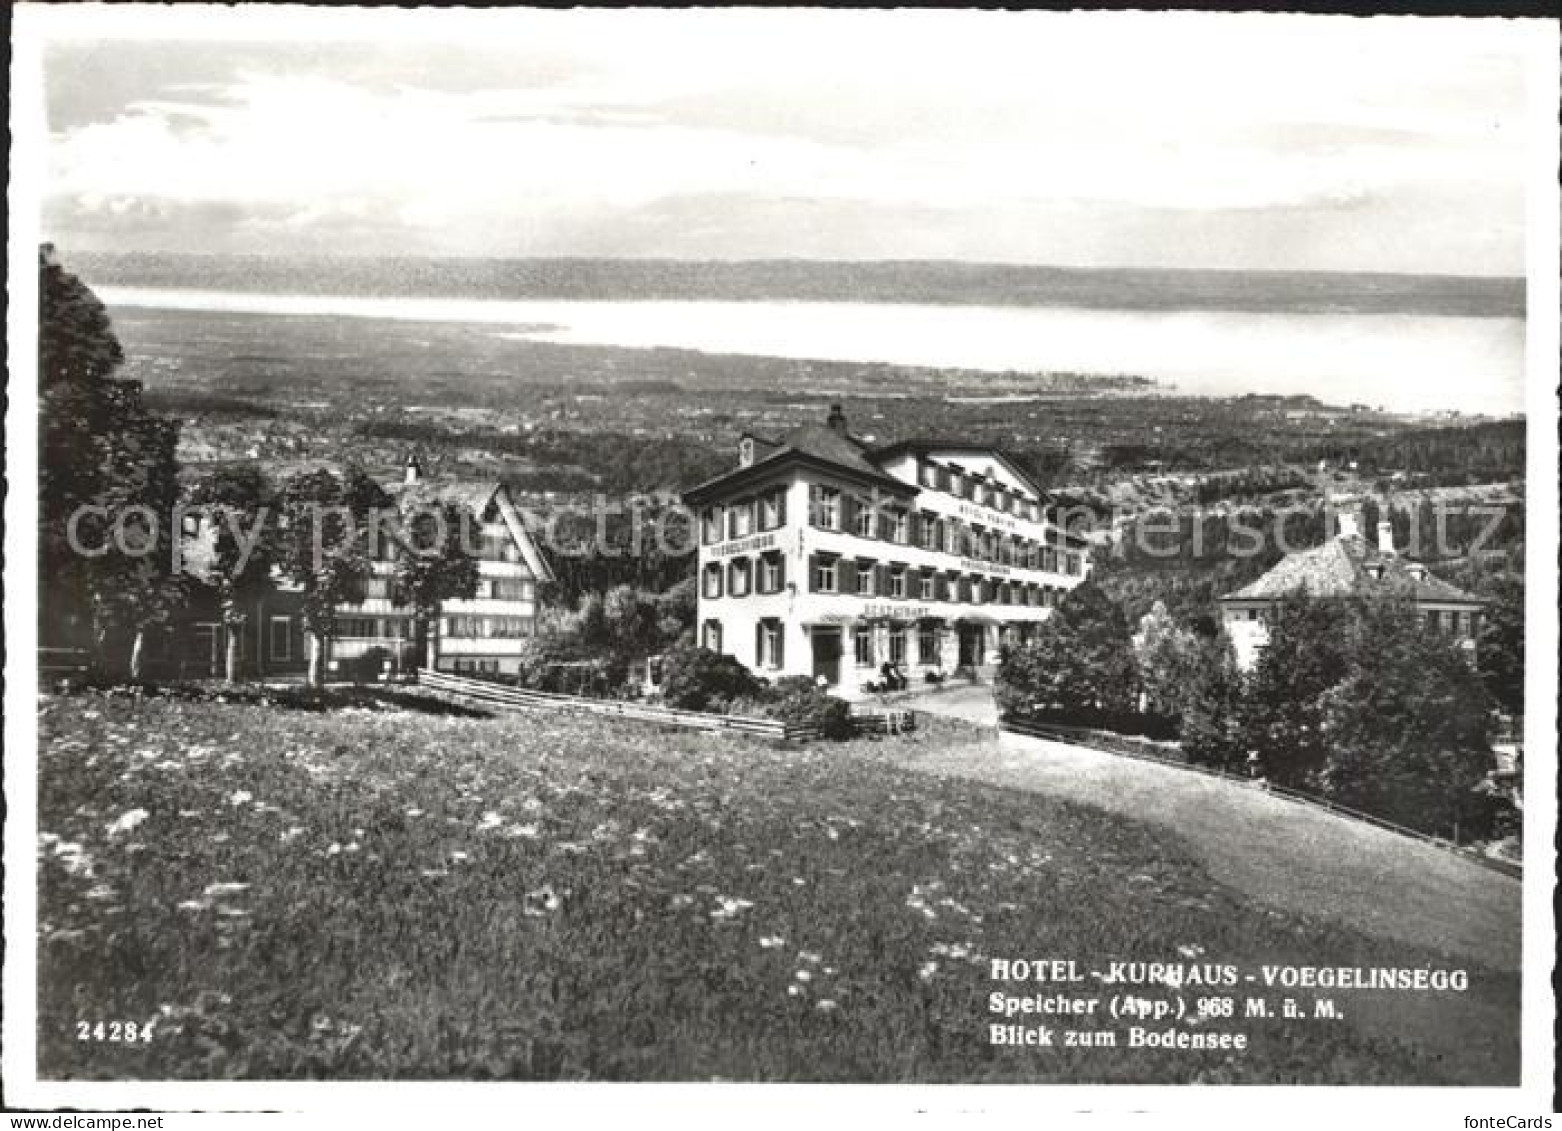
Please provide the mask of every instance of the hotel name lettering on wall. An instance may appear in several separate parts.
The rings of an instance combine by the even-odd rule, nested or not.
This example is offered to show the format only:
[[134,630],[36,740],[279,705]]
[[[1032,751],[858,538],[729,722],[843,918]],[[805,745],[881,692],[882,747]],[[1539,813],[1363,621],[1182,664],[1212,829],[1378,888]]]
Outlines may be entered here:
[[962,570],[988,573],[1006,576],[1010,575],[1012,571],[1010,567],[1001,563],[965,558],[961,558],[960,563]]
[[863,606],[863,618],[882,618],[902,620],[911,620],[928,618],[931,614],[931,609],[926,606],[908,606],[896,604],[882,604],[870,603]]
[[1018,528],[1018,521],[1013,517],[969,503],[960,503],[957,508],[960,517],[979,521],[988,525],[1013,530]]
[[711,556],[720,557],[773,548],[778,544],[775,532],[753,536],[717,545],[710,550]]

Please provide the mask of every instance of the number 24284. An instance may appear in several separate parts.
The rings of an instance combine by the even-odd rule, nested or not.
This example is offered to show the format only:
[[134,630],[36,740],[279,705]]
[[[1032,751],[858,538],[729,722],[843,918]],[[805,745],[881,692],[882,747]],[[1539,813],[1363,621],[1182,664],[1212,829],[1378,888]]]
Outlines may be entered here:
[[151,1022],[142,1024],[134,1021],[96,1022],[78,1021],[76,1025],[76,1040],[81,1041],[122,1043],[151,1042],[154,1026]]

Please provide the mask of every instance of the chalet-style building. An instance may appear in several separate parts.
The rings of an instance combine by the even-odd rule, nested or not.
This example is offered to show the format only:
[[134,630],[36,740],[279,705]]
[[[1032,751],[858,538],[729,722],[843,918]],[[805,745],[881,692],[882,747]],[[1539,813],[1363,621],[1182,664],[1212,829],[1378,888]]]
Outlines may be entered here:
[[1390,522],[1379,522],[1377,546],[1370,546],[1361,534],[1359,517],[1351,512],[1340,514],[1338,535],[1319,546],[1288,554],[1275,567],[1245,587],[1219,599],[1224,626],[1233,643],[1239,668],[1250,670],[1256,663],[1282,599],[1301,590],[1316,596],[1345,594],[1373,585],[1395,585],[1410,596],[1430,628],[1451,634],[1472,656],[1484,601],[1430,574],[1425,565],[1396,553]]
[[[386,537],[377,548],[362,601],[338,606],[326,664],[329,679],[382,673],[385,667],[398,671],[430,663],[439,670],[488,673],[515,672],[526,640],[535,634],[538,584],[552,579],[552,572],[527,530],[507,488],[501,482],[424,481],[416,459],[409,460],[402,483],[385,488],[403,514],[448,502],[459,503],[477,518],[478,586],[473,599],[444,601],[429,634],[429,656],[413,656],[415,635],[412,609],[395,603],[393,583],[399,549]],[[258,677],[298,674],[308,666],[299,587],[286,576],[277,576],[274,592],[244,611],[242,650],[245,673]],[[173,676],[199,678],[224,674],[227,634],[217,596],[209,585],[198,585],[185,616],[161,651],[159,666]],[[193,520],[184,530],[186,570],[199,580],[208,568],[210,531]],[[361,664],[372,653],[378,672],[368,673]]]
[[[530,536],[507,488],[497,481],[424,481],[416,457],[408,461],[403,483],[387,489],[404,513],[455,502],[478,519],[478,582],[474,598],[444,601],[429,640],[431,656],[424,658],[439,670],[493,674],[515,672],[526,641],[536,634],[537,585],[554,577]],[[381,546],[366,581],[364,601],[338,606],[331,660],[341,664],[376,647],[399,653],[415,638],[411,609],[394,603],[395,546]]]
[[683,494],[700,515],[698,642],[732,656],[761,675],[810,675],[849,695],[880,679],[887,663],[916,686],[927,673],[980,675],[993,661],[1000,642],[1024,640],[1091,568],[1086,544],[1049,521],[1044,495],[1026,472],[998,450],[958,442],[916,441],[877,447],[852,434],[838,405],[825,424],[804,426],[776,441],[745,433],[739,440],[739,467]]

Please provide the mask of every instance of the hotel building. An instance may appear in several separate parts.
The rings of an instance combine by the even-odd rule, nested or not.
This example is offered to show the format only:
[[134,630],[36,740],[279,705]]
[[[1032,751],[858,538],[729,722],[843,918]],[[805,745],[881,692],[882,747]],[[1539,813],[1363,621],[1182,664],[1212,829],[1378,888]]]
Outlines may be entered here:
[[1021,468],[995,449],[952,442],[916,441],[876,447],[851,434],[838,405],[824,425],[807,425],[774,442],[746,432],[740,439],[738,468],[685,492],[684,501],[700,515],[698,641],[709,649],[731,655],[761,676],[821,676],[837,693],[856,694],[892,663],[917,686],[928,672],[982,676],[995,661],[1000,643],[1024,641],[1091,569],[1085,543],[1049,521],[1042,492]]

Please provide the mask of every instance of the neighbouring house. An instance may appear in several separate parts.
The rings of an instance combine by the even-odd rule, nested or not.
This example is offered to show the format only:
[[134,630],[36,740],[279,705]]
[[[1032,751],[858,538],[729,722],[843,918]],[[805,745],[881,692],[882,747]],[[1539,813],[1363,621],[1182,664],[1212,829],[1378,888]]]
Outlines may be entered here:
[[[394,579],[398,547],[383,538],[370,568],[362,601],[337,606],[326,671],[334,678],[367,673],[362,658],[372,654],[380,671],[398,671],[428,663],[440,670],[494,674],[516,672],[527,642],[536,632],[539,584],[553,580],[553,573],[529,532],[507,487],[498,481],[424,480],[417,459],[409,459],[402,482],[385,488],[402,512],[454,501],[477,518],[475,545],[479,577],[474,597],[443,601],[429,633],[429,656],[413,656],[416,635],[412,609],[396,601]],[[244,613],[242,648],[246,673],[261,677],[302,673],[308,666],[299,586],[279,575],[273,592]],[[162,639],[156,667],[177,678],[223,675],[228,637],[214,589],[199,583],[188,610]],[[186,516],[186,570],[200,581],[209,569],[211,533],[194,514]]]
[[[552,572],[528,531],[508,489],[498,481],[441,480],[425,482],[415,456],[407,464],[402,483],[387,489],[403,513],[454,502],[477,518],[478,584],[473,598],[443,601],[429,638],[430,655],[417,661],[444,671],[515,674],[528,640],[536,635],[537,585],[554,579]],[[374,563],[363,602],[338,607],[332,659],[342,663],[377,647],[399,654],[415,638],[411,609],[394,601],[395,551],[387,545]]]
[[1024,641],[1091,569],[1087,545],[1052,522],[1043,492],[1019,464],[998,450],[951,439],[904,442],[878,447],[852,433],[838,404],[824,424],[806,425],[775,441],[745,432],[738,441],[738,468],[684,492],[684,501],[699,512],[697,641],[766,676],[803,675],[822,680],[838,692],[852,695],[881,680],[886,663],[915,683],[931,672],[980,676],[989,671],[1001,643]]
[[1302,591],[1318,596],[1346,594],[1371,586],[1394,585],[1408,594],[1430,629],[1450,634],[1473,656],[1484,600],[1433,576],[1422,563],[1397,553],[1390,522],[1379,522],[1377,545],[1370,545],[1361,533],[1359,515],[1348,512],[1340,514],[1337,535],[1321,545],[1289,554],[1264,575],[1248,585],[1219,599],[1224,626],[1232,641],[1239,667],[1250,671],[1269,638],[1269,631],[1283,598]]

